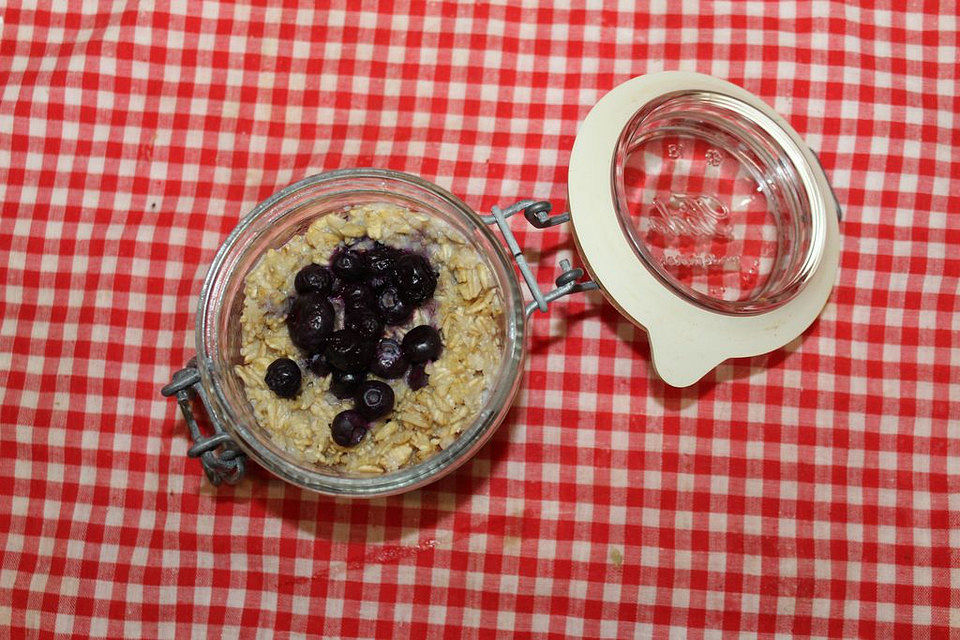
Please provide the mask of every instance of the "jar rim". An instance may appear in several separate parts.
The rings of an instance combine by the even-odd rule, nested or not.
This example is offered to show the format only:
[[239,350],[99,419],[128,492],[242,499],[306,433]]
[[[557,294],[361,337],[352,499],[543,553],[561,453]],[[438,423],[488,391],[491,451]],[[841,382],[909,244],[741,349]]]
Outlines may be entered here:
[[[195,329],[198,368],[203,386],[207,391],[204,400],[211,418],[220,422],[248,455],[277,476],[298,486],[330,495],[354,497],[379,497],[412,490],[440,478],[470,459],[491,436],[511,405],[520,384],[524,355],[525,323],[523,296],[513,271],[513,264],[502,244],[476,213],[461,200],[446,190],[412,174],[377,168],[353,168],[326,172],[309,176],[278,191],[258,204],[238,222],[217,252],[206,275],[199,299]],[[311,188],[357,180],[378,180],[383,191],[390,192],[390,182],[422,191],[439,200],[485,239],[484,245],[495,249],[484,253],[493,268],[510,276],[498,278],[504,302],[505,343],[502,364],[483,408],[472,423],[448,446],[421,462],[392,472],[366,477],[337,476],[315,470],[310,463],[296,463],[276,447],[266,445],[236,413],[224,389],[222,368],[208,354],[217,348],[210,340],[219,340],[215,327],[211,327],[211,309],[229,273],[224,270],[240,241],[254,224],[281,203]]]
[[[797,296],[819,265],[825,240],[825,212],[820,189],[813,171],[796,142],[774,120],[759,109],[736,97],[716,91],[681,88],[658,96],[642,105],[620,133],[611,167],[611,188],[615,196],[620,225],[642,264],[668,288],[682,298],[711,311],[733,315],[750,315],[764,313],[783,305]],[[764,148],[755,161],[770,175],[776,175],[776,184],[766,185],[771,179],[757,181],[757,191],[766,198],[766,188],[782,189],[797,197],[795,202],[790,198],[784,198],[785,208],[807,225],[801,230],[793,232],[791,225],[777,223],[778,233],[799,247],[798,258],[771,292],[768,282],[760,297],[756,294],[739,301],[726,301],[701,292],[673,277],[649,248],[632,222],[626,196],[622,164],[630,139],[651,121],[676,136],[708,139],[707,122],[736,144],[721,152],[711,151],[739,159],[738,150]],[[679,125],[663,127],[663,120],[677,118],[682,121],[691,117],[686,110],[700,109],[703,121],[696,123],[705,130]],[[654,127],[647,135],[663,135]],[[709,194],[696,197],[721,201]],[[654,178],[664,180],[662,173]]]

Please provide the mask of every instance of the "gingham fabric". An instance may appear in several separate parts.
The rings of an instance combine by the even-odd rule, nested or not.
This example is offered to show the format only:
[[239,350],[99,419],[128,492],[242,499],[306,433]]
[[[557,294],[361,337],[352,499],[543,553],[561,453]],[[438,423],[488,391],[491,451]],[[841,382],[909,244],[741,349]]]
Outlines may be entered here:
[[[565,9],[516,1],[379,3],[324,9],[287,2],[283,6],[134,2],[58,2],[36,9],[5,3],[0,42],[0,305],[0,637],[270,637],[273,633],[333,637],[686,637],[773,636],[942,638],[960,635],[960,179],[957,14],[953,3],[896,2],[877,9],[845,2],[630,2]],[[819,154],[844,213],[838,286],[821,317],[803,336],[769,355],[726,362],[690,389],[669,388],[651,373],[648,339],[596,293],[563,301],[534,319],[523,387],[504,425],[474,459],[448,478],[411,494],[366,502],[334,500],[299,490],[255,468],[239,486],[213,488],[186,453],[189,440],[175,405],[158,390],[191,355],[197,298],[207,264],[240,216],[278,188],[323,170],[371,165],[412,172],[451,190],[479,211],[531,196],[565,206],[567,162],[579,121],[606,91],[633,76],[664,69],[696,70],[728,79],[759,95],[786,117]],[[576,255],[568,227],[529,231],[513,222],[544,287],[555,277],[558,258]]]

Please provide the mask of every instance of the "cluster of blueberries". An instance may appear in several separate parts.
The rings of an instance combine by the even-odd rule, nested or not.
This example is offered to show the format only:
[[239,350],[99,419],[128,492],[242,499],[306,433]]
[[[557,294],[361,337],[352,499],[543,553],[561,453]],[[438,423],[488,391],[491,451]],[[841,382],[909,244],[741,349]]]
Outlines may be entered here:
[[[330,391],[340,399],[354,398],[355,408],[338,413],[331,425],[332,437],[337,444],[347,447],[357,445],[368,431],[370,421],[388,414],[394,407],[394,393],[389,385],[379,380],[366,380],[369,373],[386,380],[406,377],[407,384],[413,391],[427,385],[426,363],[439,357],[442,347],[439,331],[429,325],[420,325],[409,330],[401,341],[383,337],[386,326],[401,325],[408,321],[415,309],[431,300],[437,284],[437,276],[427,259],[419,254],[376,243],[371,249],[342,248],[333,255],[329,266],[311,264],[298,271],[294,282],[296,294],[286,320],[291,341],[305,354],[308,369],[320,377],[331,375]],[[293,398],[300,393],[302,375],[298,364],[289,358],[279,358],[270,364],[265,375],[265,383],[278,397]],[[339,297],[343,307],[343,329],[335,330],[336,310],[331,301]]]

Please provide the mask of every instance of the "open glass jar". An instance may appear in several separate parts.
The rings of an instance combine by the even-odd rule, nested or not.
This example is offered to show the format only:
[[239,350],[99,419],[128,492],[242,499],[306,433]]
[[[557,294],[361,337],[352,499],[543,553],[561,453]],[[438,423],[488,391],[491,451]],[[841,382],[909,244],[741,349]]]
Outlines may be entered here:
[[[412,175],[376,169],[348,169],[313,176],[291,185],[257,206],[228,237],[212,263],[200,296],[196,328],[197,356],[195,364],[202,399],[212,422],[258,463],[289,482],[329,494],[359,496],[385,495],[411,489],[443,476],[467,459],[488,439],[509,408],[519,386],[524,356],[525,315],[523,299],[510,256],[479,216],[453,195]],[[339,213],[348,207],[374,203],[393,204],[435,218],[462,234],[485,261],[495,279],[503,303],[501,364],[481,410],[453,443],[420,464],[382,475],[348,475],[335,469],[307,463],[276,444],[258,422],[244,392],[243,382],[233,369],[242,362],[240,325],[245,277],[268,250],[278,248],[294,236],[304,233],[311,223],[323,216]],[[228,465],[215,473],[232,470],[236,465]]]
[[[349,169],[311,176],[276,193],[249,213],[228,237],[210,267],[198,302],[196,330],[197,356],[162,392],[176,397],[195,442],[188,454],[199,458],[212,483],[236,482],[242,474],[247,456],[289,483],[331,495],[370,497],[405,492],[442,477],[470,458],[488,440],[509,409],[522,379],[526,317],[563,295],[597,287],[624,315],[649,331],[656,370],[669,384],[690,385],[727,357],[762,354],[793,339],[812,322],[828,298],[835,274],[839,245],[836,204],[819,164],[790,126],[757,98],[736,86],[699,74],[667,73],[637,78],[617,88],[600,101],[582,125],[572,154],[568,187],[572,213],[550,216],[548,202],[522,201],[482,217],[449,192],[412,175],[376,169]],[[352,474],[306,461],[275,443],[256,418],[234,366],[242,362],[240,325],[245,277],[266,252],[305,232],[313,221],[349,207],[377,203],[395,204],[438,220],[463,235],[489,268],[503,303],[501,361],[479,411],[454,441],[422,462],[380,475]],[[572,220],[577,245],[594,282],[564,261],[554,290],[541,292],[506,221],[521,211],[532,225],[542,228]],[[196,395],[207,411],[214,433],[205,436],[192,413]],[[514,263],[534,299],[526,305]],[[498,225],[503,243],[487,227]]]

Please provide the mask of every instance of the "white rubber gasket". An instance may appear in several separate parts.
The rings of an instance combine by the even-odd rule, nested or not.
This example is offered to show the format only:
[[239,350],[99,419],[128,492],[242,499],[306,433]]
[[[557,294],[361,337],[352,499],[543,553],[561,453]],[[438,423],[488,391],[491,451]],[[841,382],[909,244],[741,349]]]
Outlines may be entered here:
[[[663,72],[637,77],[614,88],[595,105],[580,126],[571,154],[568,176],[568,196],[575,239],[588,270],[609,301],[629,319],[648,332],[655,371],[668,384],[680,387],[691,385],[727,358],[754,356],[780,348],[801,334],[815,320],[828,300],[834,284],[839,259],[840,239],[836,204],[821,165],[796,131],[766,103],[742,88],[714,77],[688,72]],[[635,252],[618,219],[616,196],[611,184],[612,166],[619,137],[634,115],[651,101],[676,91],[706,91],[728,95],[756,108],[771,119],[801,149],[804,171],[809,171],[817,188],[808,193],[813,214],[819,217],[824,232],[818,263],[800,292],[793,299],[769,311],[748,315],[734,315],[713,311],[681,297],[655,275]]]

